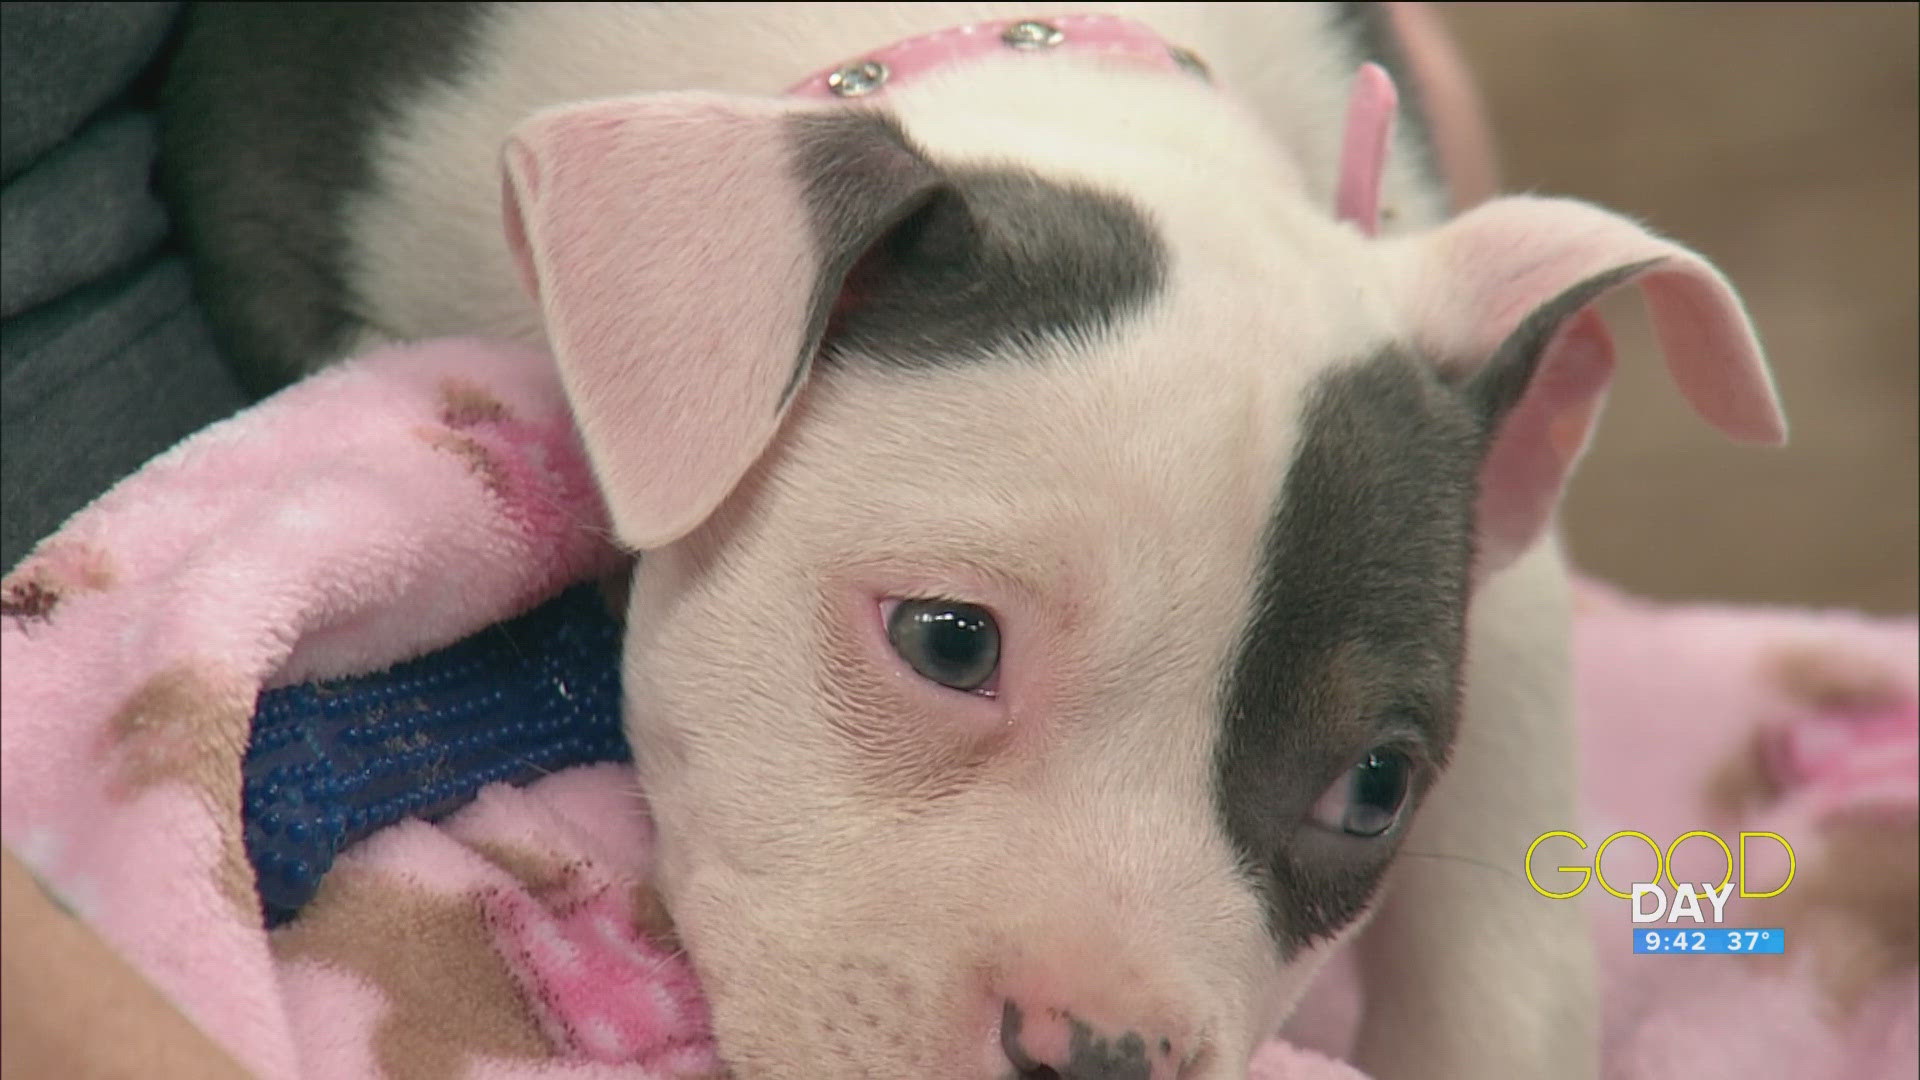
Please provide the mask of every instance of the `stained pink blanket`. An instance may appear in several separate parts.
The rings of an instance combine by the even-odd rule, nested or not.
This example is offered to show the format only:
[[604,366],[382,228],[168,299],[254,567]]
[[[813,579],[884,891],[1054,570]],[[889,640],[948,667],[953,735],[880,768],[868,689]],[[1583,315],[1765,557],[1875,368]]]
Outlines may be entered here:
[[[322,374],[186,442],[76,516],[0,585],[0,838],[43,882],[238,1060],[262,1076],[670,1077],[712,1073],[716,1061],[694,979],[645,883],[650,849],[646,815],[629,770],[609,765],[568,771],[521,790],[496,787],[441,825],[397,825],[345,853],[300,919],[264,933],[239,827],[240,764],[255,696],[263,686],[369,670],[452,642],[621,562],[603,542],[603,519],[559,395],[538,356],[473,341],[446,341],[372,355]],[[1666,840],[1688,829],[1768,829],[1794,838],[1798,879],[1780,898],[1730,910],[1729,923],[1786,927],[1792,944],[1784,958],[1632,956],[1621,901],[1588,900],[1605,984],[1603,1028],[1609,1077],[1912,1077],[1917,1064],[1915,622],[1802,611],[1657,605],[1583,587],[1576,636],[1589,838],[1632,827]],[[1338,1061],[1356,1002],[1337,968],[1288,1032],[1258,1056],[1256,1077],[1319,1080],[1360,1077]]]

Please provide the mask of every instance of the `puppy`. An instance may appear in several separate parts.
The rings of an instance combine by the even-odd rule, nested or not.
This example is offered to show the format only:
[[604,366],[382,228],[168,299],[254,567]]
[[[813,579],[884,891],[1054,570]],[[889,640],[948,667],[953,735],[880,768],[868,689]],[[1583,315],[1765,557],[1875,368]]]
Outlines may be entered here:
[[1591,1076],[1595,1009],[1579,912],[1536,896],[1518,874],[1529,838],[1573,820],[1564,573],[1549,522],[1608,382],[1612,348],[1589,304],[1629,281],[1642,285],[1676,383],[1705,418],[1735,438],[1777,442],[1785,431],[1753,332],[1730,286],[1700,257],[1591,205],[1543,198],[1498,198],[1448,221],[1428,116],[1393,103],[1368,61],[1400,69],[1394,18],[1365,4],[215,5],[195,11],[170,80],[166,173],[224,341],[264,390],[370,341],[465,332],[544,342],[554,355],[621,542],[639,554],[623,661],[628,729],[661,836],[659,886],[709,993],[722,1054],[738,1077],[1239,1077],[1332,951],[1354,939],[1367,996],[1357,1063],[1380,1078]]

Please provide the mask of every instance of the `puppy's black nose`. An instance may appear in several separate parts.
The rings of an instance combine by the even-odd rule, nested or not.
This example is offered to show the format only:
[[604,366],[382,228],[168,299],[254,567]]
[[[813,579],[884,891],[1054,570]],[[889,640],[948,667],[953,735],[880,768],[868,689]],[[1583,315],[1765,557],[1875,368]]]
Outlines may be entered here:
[[1171,1039],[1142,1029],[1101,1030],[1075,1016],[1072,1010],[1010,1000],[1003,1006],[1001,1046],[1016,1080],[1172,1080],[1180,1072],[1180,1053]]

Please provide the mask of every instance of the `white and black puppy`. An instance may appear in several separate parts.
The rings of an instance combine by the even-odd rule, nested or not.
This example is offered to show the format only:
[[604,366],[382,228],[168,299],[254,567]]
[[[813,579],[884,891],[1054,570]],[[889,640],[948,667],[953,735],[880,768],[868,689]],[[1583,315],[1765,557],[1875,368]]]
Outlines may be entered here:
[[624,667],[629,733],[661,833],[659,886],[710,995],[722,1054],[739,1077],[1239,1077],[1332,950],[1354,937],[1368,996],[1357,1059],[1382,1079],[1592,1075],[1596,1008],[1578,907],[1541,899],[1519,877],[1527,841],[1573,817],[1564,573],[1549,521],[1605,389],[1612,351],[1588,304],[1614,285],[1641,284],[1677,383],[1706,419],[1738,438],[1777,442],[1783,427],[1751,328],[1727,283],[1700,258],[1596,207],[1550,198],[1498,198],[1449,221],[1421,116],[1407,108],[1379,191],[1385,227],[1337,215],[1350,87],[1362,61],[1398,62],[1389,17],[1360,4],[235,5],[195,11],[170,87],[167,173],[224,338],[264,388],[374,339],[474,333],[547,342],[556,358],[621,541],[638,552]]

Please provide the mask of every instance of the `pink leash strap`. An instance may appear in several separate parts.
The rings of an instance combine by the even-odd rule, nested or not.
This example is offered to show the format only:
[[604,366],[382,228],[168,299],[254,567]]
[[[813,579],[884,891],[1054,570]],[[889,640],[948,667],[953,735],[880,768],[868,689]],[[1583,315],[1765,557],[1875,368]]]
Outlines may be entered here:
[[1336,217],[1353,223],[1369,238],[1378,233],[1382,183],[1398,101],[1397,91],[1390,74],[1376,63],[1366,63],[1359,69],[1352,86],[1345,123],[1338,185],[1336,191]]

